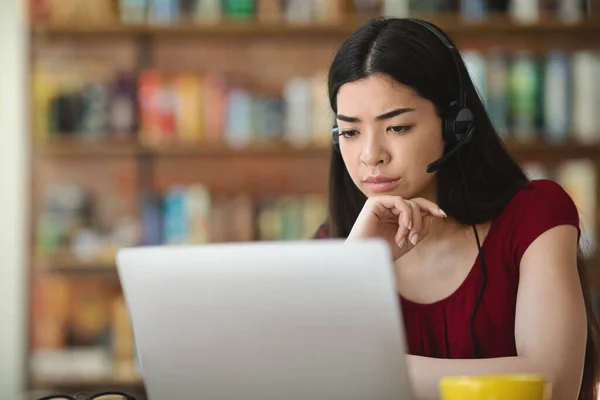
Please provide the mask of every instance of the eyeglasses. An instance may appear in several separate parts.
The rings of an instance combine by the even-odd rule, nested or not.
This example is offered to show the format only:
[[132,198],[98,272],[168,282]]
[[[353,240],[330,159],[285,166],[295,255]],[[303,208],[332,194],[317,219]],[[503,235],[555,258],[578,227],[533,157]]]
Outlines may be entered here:
[[104,392],[102,393],[98,393],[93,395],[89,395],[85,393],[78,393],[74,396],[64,395],[52,395],[43,397],[36,400],[136,400],[133,396],[120,392]]

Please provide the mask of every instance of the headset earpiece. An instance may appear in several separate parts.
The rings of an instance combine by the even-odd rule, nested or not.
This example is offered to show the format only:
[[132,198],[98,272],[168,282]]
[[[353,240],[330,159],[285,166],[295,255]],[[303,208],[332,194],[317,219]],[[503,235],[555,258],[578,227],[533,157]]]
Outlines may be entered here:
[[468,108],[462,108],[455,104],[450,106],[443,117],[442,132],[443,140],[449,145],[453,146],[461,142],[473,124],[473,112]]
[[336,125],[334,125],[332,129],[332,144],[335,149],[339,151],[339,127]]

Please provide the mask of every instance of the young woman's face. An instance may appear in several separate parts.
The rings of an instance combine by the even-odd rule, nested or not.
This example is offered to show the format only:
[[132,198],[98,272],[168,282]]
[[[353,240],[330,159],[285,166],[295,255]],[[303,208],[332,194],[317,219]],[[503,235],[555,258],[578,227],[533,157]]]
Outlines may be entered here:
[[337,119],[340,135],[339,139],[341,155],[351,178],[357,187],[368,197],[376,195],[398,195],[406,199],[417,197],[426,197],[436,202],[435,175],[426,172],[427,165],[442,156],[444,147],[441,131],[441,121],[432,102],[419,96],[410,88],[400,84],[383,75],[373,75],[365,79],[344,84],[340,89],[337,96]]

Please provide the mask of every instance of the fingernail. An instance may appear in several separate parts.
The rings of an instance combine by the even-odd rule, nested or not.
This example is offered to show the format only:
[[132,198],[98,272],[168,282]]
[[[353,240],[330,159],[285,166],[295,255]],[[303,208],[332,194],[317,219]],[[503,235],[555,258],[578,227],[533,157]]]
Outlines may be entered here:
[[447,216],[445,212],[443,210],[439,209],[439,212],[444,216],[442,217],[447,218]]
[[409,220],[408,227],[409,230],[413,229],[412,228],[412,220]]
[[401,242],[398,242],[398,247],[400,248],[404,247],[406,240],[407,239],[403,238],[399,241]]
[[410,240],[413,245],[413,246],[417,244],[419,240],[419,236],[418,234],[414,234],[411,238]]

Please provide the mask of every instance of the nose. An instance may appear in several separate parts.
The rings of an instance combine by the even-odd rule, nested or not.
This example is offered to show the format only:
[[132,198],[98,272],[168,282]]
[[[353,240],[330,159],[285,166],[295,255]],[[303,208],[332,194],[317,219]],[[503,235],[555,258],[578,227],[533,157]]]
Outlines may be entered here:
[[383,142],[381,138],[376,137],[380,135],[371,134],[366,137],[364,142],[364,146],[361,153],[360,159],[362,163],[368,166],[372,166],[380,164],[387,164],[390,160],[390,155],[386,148],[386,146]]

